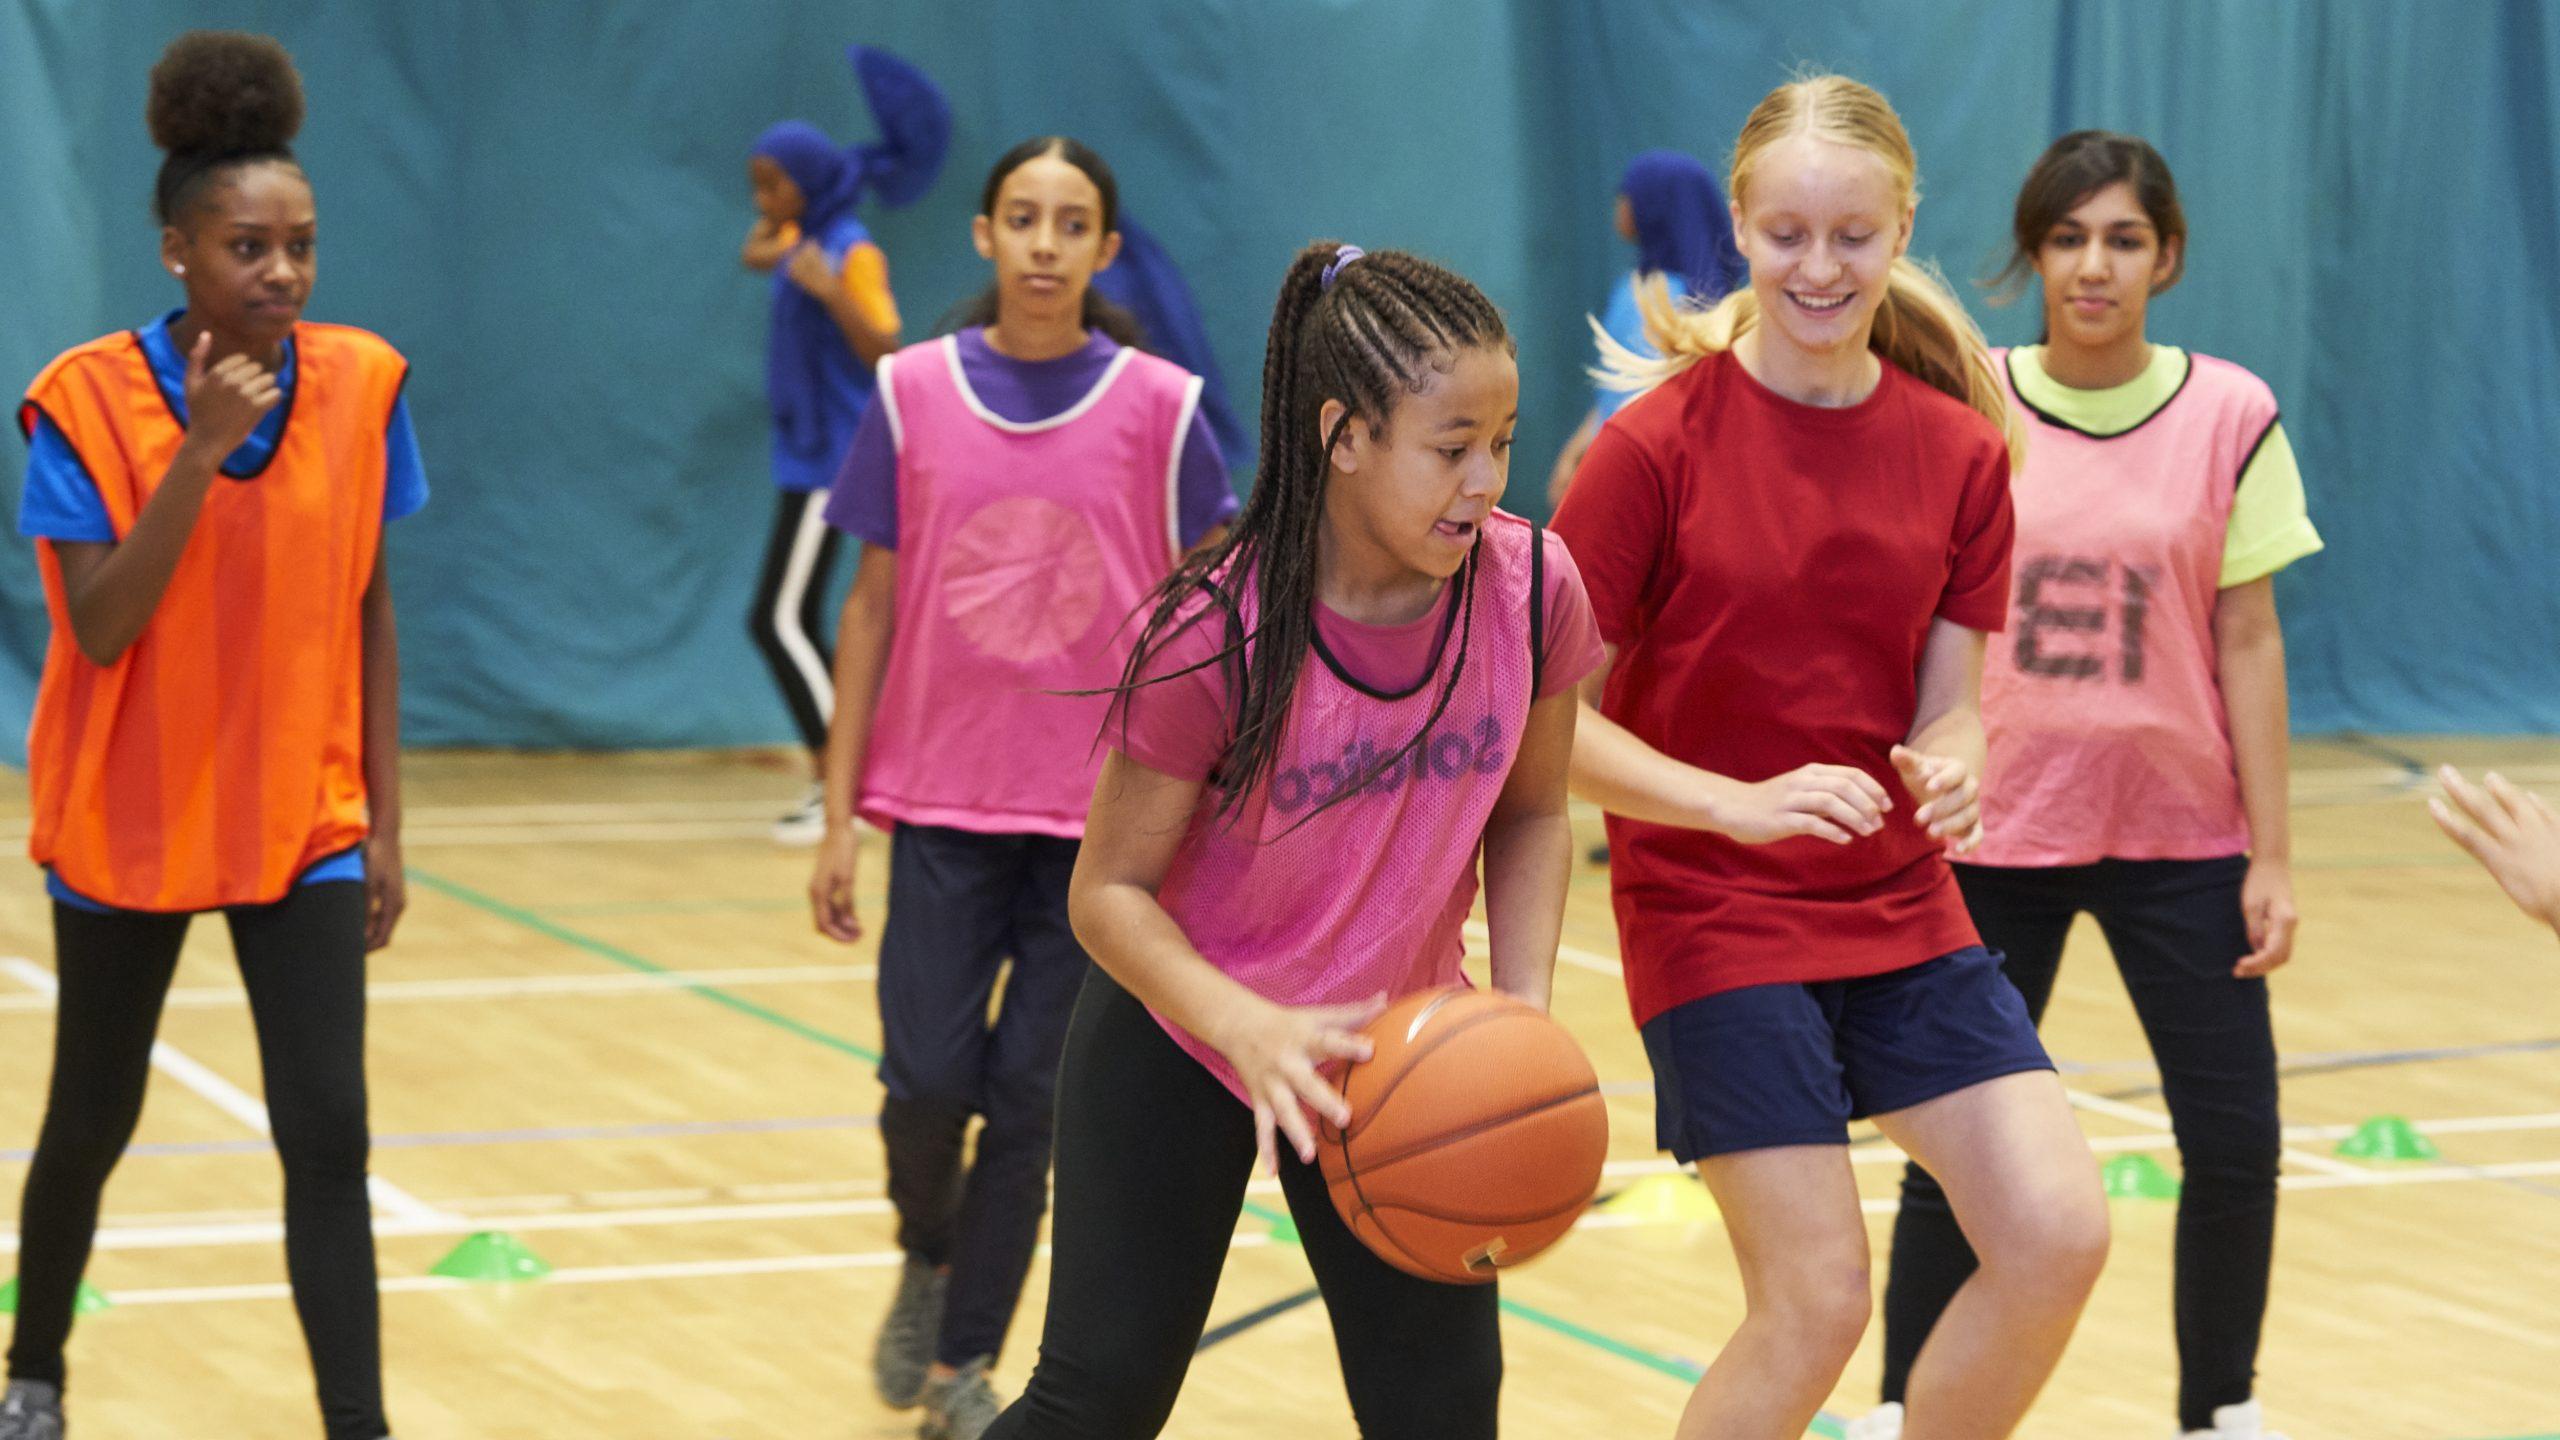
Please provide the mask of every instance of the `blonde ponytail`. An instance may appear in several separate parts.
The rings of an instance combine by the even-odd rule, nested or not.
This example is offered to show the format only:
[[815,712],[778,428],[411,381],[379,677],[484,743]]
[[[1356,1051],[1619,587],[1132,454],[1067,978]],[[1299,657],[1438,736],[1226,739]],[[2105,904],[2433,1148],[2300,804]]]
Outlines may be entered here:
[[[1869,347],[1884,359],[1983,414],[2005,438],[2014,467],[2023,462],[2025,440],[1982,332],[1935,268],[1902,257],[1891,266],[1887,293],[1876,311]],[[1770,144],[1803,132],[1876,155],[1896,178],[1908,206],[1918,202],[1916,161],[1906,130],[1886,99],[1871,87],[1839,75],[1812,74],[1779,86],[1753,108],[1737,140],[1726,185],[1736,207],[1747,208],[1752,167]],[[1706,309],[1674,301],[1662,276],[1648,274],[1637,283],[1635,294],[1646,338],[1660,356],[1644,356],[1622,345],[1593,320],[1601,361],[1590,373],[1598,383],[1618,391],[1646,391],[1681,373],[1705,356],[1726,351],[1759,321],[1759,306],[1749,286],[1740,287]]]
[[2007,389],[1995,366],[1985,336],[1936,268],[1905,257],[1893,261],[1887,293],[1876,313],[1869,347],[1890,363],[1981,413],[2004,437],[2014,470],[2025,462],[2025,430],[2010,407]]
[[1659,354],[1646,356],[1622,344],[1595,320],[1591,320],[1602,362],[1589,372],[1597,382],[1613,390],[1643,392],[1679,374],[1702,357],[1725,351],[1759,319],[1757,301],[1747,284],[1728,293],[1712,306],[1702,308],[1671,296],[1666,278],[1656,272],[1639,278],[1634,292],[1646,339]]

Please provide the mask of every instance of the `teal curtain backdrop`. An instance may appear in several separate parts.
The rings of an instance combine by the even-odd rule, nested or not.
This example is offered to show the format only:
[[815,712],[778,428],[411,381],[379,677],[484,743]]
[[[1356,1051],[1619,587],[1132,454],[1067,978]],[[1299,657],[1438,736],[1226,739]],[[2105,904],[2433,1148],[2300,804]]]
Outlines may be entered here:
[[[1025,134],[1071,131],[1112,160],[1127,203],[1185,265],[1240,407],[1253,405],[1270,297],[1291,251],[1318,235],[1421,250],[1476,278],[1515,322],[1525,393],[1514,507],[1535,512],[1545,466],[1586,406],[1584,316],[1630,257],[1607,228],[1617,170],[1638,149],[1678,145],[1718,163],[1748,106],[1795,66],[1833,67],[1883,87],[1915,134],[1925,185],[1916,248],[1962,278],[1990,269],[2018,179],[2050,137],[2093,124],[2149,136],[2177,167],[2195,232],[2188,280],[2155,309],[2155,336],[2243,362],[2276,388],[2330,549],[2281,580],[2301,728],[2510,732],[2560,729],[2560,461],[2560,293],[2549,242],[2560,230],[2560,4],[2355,0],[1218,0],[662,3],[0,0],[0,375],[14,389],[60,349],[173,305],[146,205],[155,158],[140,122],[147,69],[172,34],[207,24],[273,32],[296,53],[312,103],[300,149],[320,196],[325,257],[311,315],[373,327],[405,350],[434,503],[393,531],[410,739],[419,743],[669,747],[782,740],[788,727],[745,638],[742,614],[770,514],[761,369],[767,290],[734,259],[748,216],[744,150],[770,121],[807,117],[849,141],[867,124],[838,52],[851,39],[888,45],[939,78],[957,113],[949,172],[914,209],[874,216],[912,334],[985,279],[965,232],[985,165]],[[0,546],[0,749],[18,749],[46,634],[30,552]],[[2033,305],[1980,312],[1996,341],[2032,338]]]

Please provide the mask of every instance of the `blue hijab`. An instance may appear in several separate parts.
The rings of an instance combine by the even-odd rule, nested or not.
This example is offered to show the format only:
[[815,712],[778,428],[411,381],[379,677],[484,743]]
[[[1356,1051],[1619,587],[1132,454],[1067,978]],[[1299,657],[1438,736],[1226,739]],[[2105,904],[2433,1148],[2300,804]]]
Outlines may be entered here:
[[[865,194],[876,194],[885,206],[900,207],[924,195],[939,174],[950,138],[951,116],[945,97],[926,75],[884,50],[854,44],[846,52],[880,136],[877,141],[840,148],[815,126],[798,120],[778,123],[759,136],[752,153],[776,161],[806,199],[799,225],[804,238],[827,246],[848,227],[859,228],[853,214]],[[774,277],[774,314],[768,345],[768,391],[779,435],[794,452],[813,456],[829,443],[821,407],[830,350],[844,350],[844,338],[826,309],[778,268]]]
[[1630,203],[1637,237],[1639,273],[1663,272],[1680,277],[1697,304],[1709,303],[1745,282],[1748,269],[1734,242],[1728,200],[1708,168],[1687,153],[1654,149],[1634,157],[1625,170],[1619,191]]
[[1252,447],[1233,410],[1193,295],[1170,253],[1123,210],[1115,219],[1123,245],[1113,265],[1093,276],[1092,289],[1134,315],[1145,338],[1143,348],[1202,377],[1201,412],[1227,463],[1233,467]]

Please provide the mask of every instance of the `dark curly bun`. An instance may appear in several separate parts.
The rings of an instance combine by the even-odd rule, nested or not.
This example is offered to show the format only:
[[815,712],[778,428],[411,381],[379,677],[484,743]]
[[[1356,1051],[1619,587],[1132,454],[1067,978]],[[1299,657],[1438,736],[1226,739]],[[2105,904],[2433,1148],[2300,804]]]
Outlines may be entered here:
[[151,72],[146,118],[154,142],[166,152],[154,205],[163,224],[184,209],[217,168],[242,161],[292,158],[289,146],[305,116],[301,81],[285,48],[271,37],[240,32],[190,31],[173,40]]

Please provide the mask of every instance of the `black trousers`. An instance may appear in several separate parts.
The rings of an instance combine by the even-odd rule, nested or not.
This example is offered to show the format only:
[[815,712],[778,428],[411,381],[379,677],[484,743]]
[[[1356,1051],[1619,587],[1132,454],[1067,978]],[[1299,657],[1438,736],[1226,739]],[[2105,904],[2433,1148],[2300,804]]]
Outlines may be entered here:
[[830,492],[822,490],[803,493],[778,491],[776,517],[748,618],[750,635],[768,666],[804,743],[814,753],[823,753],[833,706],[832,647],[825,638],[823,609],[829,573],[839,546],[839,534],[822,515]]
[[[364,1065],[366,900],[361,882],[328,882],[297,888],[275,904],[226,911],[255,1026],[271,1129],[283,1169],[287,1265],[329,1440],[376,1440],[388,1432],[383,1411],[376,1270],[367,1182],[369,1136]],[[76,1292],[92,1248],[104,1185],[127,1145],[142,1108],[157,1022],[191,916],[93,912],[56,902],[54,913],[59,990],[54,1059],[45,1115],[22,1201],[18,1310],[7,1364],[12,1377],[62,1384]]]
[[[2181,1374],[2179,1413],[2183,1429],[2210,1429],[2213,1409],[2251,1398],[2272,1260],[2281,1140],[2276,1059],[2265,981],[2233,978],[2230,967],[2250,949],[2240,901],[2246,857],[2198,861],[2106,861],[2091,865],[2029,869],[1956,865],[1958,880],[1985,944],[2006,954],[2008,973],[2039,1020],[2050,997],[2067,933],[2077,913],[2089,912],[2101,926],[2153,1052],[2185,1172],[2174,1241],[2174,1313]],[[1921,1343],[1977,1262],[1935,1180],[1914,1165],[1906,1170],[1885,1299],[1885,1400],[1901,1401]]]
[[[901,1247],[951,1271],[936,1359],[955,1366],[998,1353],[1020,1298],[1047,1205],[1057,1072],[1068,1019],[1089,963],[1068,926],[1067,889],[1079,846],[1073,839],[900,824],[892,833],[888,904],[881,942],[877,990],[884,1030],[882,1130]],[[963,1158],[971,1117],[981,1118],[973,1154]],[[1003,1001],[989,1012],[1001,974]]]
[[[1060,1082],[1057,1197],[1050,1293],[1039,1359],[1026,1393],[990,1429],[986,1440],[1146,1440],[1163,1430],[1205,1326],[1256,1157],[1251,1111],[1172,1040],[1136,1000],[1096,967],[1076,1007]],[[1329,1312],[1351,1408],[1367,1440],[1488,1440],[1495,1435],[1502,1366],[1496,1287],[1446,1285],[1406,1275],[1368,1251],[1339,1220],[1317,1167],[1301,1164],[1284,1144],[1281,1177],[1289,1208]]]

